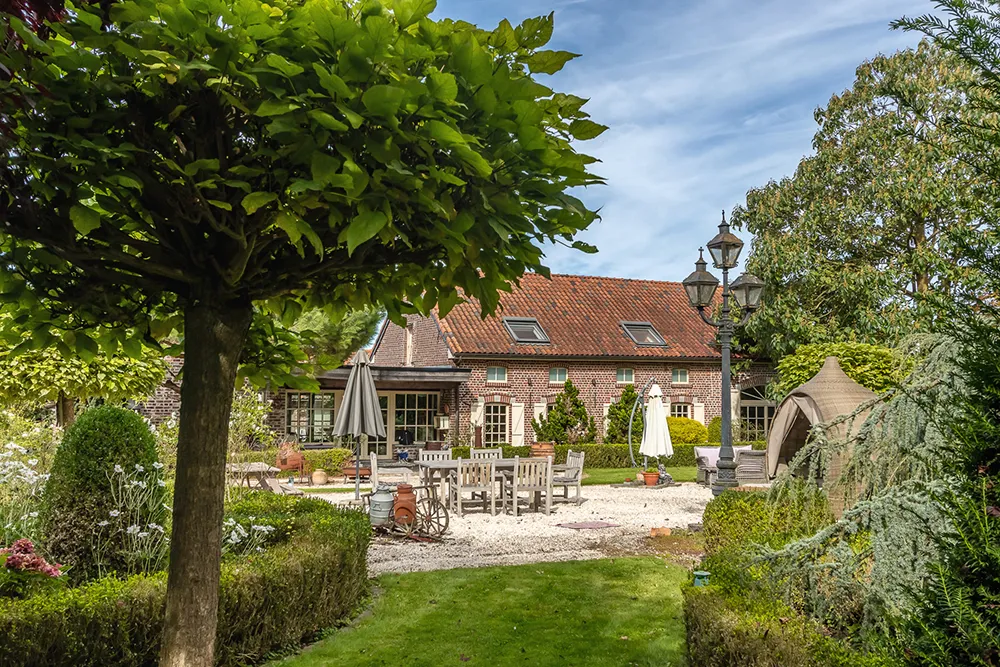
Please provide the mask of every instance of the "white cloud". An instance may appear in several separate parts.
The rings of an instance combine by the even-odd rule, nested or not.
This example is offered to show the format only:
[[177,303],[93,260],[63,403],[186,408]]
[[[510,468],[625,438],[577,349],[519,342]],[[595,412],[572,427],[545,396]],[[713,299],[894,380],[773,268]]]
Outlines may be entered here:
[[547,254],[555,272],[680,280],[692,270],[698,247],[714,235],[721,211],[743,201],[747,190],[792,173],[800,159],[811,151],[814,109],[851,84],[858,64],[879,54],[916,44],[916,35],[890,31],[887,24],[897,17],[934,10],[928,0],[811,0],[703,0],[699,2],[652,0],[478,0],[443,0],[436,15],[466,19],[488,29],[506,16],[512,23],[555,10],[556,28],[551,46],[584,54],[552,79],[554,88],[592,99],[586,108],[596,120],[611,127],[603,136],[580,147],[603,161],[594,169],[607,179],[607,186],[585,190],[580,197],[601,210],[602,220],[580,238],[597,245],[601,252],[590,256],[556,246]]

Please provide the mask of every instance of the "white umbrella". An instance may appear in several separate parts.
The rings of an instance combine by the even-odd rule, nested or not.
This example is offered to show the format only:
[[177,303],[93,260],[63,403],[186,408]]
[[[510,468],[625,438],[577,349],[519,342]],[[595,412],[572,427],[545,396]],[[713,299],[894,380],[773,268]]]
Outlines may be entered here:
[[672,445],[662,401],[662,392],[658,384],[653,383],[649,393],[649,400],[645,415],[643,434],[639,453],[647,457],[668,457],[673,455]]
[[[338,410],[333,428],[333,436],[352,436],[357,439],[363,434],[374,437],[385,437],[386,433],[374,380],[369,366],[370,362],[364,349],[358,351],[352,361],[353,366],[349,375],[340,409]],[[359,478],[360,460],[360,441],[358,447],[356,462],[356,479],[355,498],[359,500],[360,482]]]

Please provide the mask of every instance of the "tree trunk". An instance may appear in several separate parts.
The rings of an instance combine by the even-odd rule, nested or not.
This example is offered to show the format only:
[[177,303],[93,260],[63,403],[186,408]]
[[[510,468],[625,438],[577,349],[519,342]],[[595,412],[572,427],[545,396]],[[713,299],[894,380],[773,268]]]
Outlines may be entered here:
[[57,425],[67,429],[75,420],[75,399],[65,395],[61,390],[56,401],[56,421]]
[[160,667],[212,667],[217,626],[226,456],[230,415],[238,363],[252,317],[250,304],[202,304],[186,307],[184,348],[185,354],[184,381],[182,385],[177,462],[165,621],[160,657]]

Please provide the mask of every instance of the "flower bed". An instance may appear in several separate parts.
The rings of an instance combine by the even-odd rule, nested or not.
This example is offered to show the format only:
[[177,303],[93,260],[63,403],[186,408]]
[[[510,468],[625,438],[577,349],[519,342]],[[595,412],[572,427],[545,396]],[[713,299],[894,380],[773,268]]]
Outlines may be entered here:
[[[361,513],[314,500],[284,498],[260,492],[248,492],[230,507],[229,519],[251,533],[264,533],[267,539],[241,554],[231,550],[223,562],[216,661],[217,665],[244,665],[262,661],[271,651],[304,641],[319,631],[338,624],[356,607],[367,586],[366,554],[371,532],[367,518]],[[0,654],[3,664],[96,666],[156,664],[164,611],[166,576],[165,572],[121,578],[105,577],[80,586],[18,600],[0,600]],[[272,530],[254,531],[252,526],[268,526]]]

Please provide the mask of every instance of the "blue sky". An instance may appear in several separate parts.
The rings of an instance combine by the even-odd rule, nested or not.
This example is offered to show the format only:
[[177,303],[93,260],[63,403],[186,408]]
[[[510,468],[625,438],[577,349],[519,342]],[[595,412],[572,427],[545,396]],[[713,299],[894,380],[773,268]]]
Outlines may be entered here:
[[852,84],[856,67],[871,57],[917,44],[917,35],[890,30],[887,23],[901,16],[933,12],[930,0],[496,0],[439,0],[434,16],[462,19],[491,30],[503,17],[516,24],[525,18],[555,12],[555,33],[548,47],[582,53],[545,84],[592,100],[584,109],[610,129],[597,139],[580,146],[603,161],[594,170],[607,179],[607,186],[589,189],[580,195],[592,207],[601,207],[602,219],[580,238],[598,246],[601,252],[591,256],[555,246],[548,253],[548,264],[555,272],[670,280],[681,280],[692,270],[698,247],[714,235],[721,213],[744,201],[746,191],[792,173],[800,159],[811,152],[815,109]]

